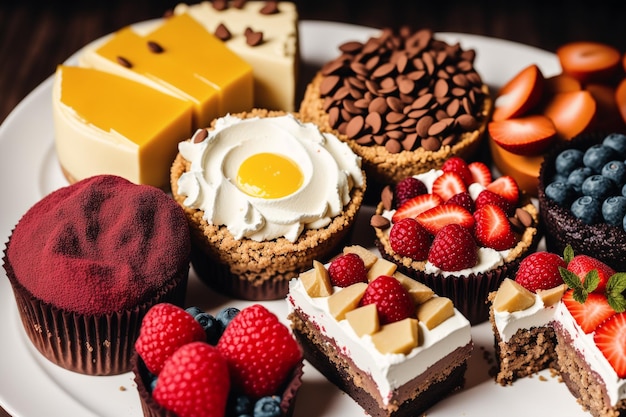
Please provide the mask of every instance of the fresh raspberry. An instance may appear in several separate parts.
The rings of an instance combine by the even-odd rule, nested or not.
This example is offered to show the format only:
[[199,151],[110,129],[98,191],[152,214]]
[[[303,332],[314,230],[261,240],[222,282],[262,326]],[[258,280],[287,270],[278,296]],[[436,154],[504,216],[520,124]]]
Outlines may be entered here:
[[455,204],[462,207],[472,214],[475,210],[475,203],[471,196],[468,192],[461,192],[451,197],[445,204]]
[[553,288],[563,283],[563,280],[558,267],[566,268],[566,264],[562,257],[556,254],[544,251],[541,251],[530,254],[520,262],[515,279],[518,283],[530,291],[535,292],[538,290],[543,290]]
[[454,172],[458,174],[462,179],[466,186],[468,186],[474,182],[472,174],[465,160],[457,156],[454,156],[447,159],[442,166],[442,171],[447,172]]
[[346,253],[334,259],[329,266],[328,270],[331,282],[334,286],[346,287],[359,282],[367,282],[367,270],[363,261],[356,253]]
[[406,290],[397,279],[385,275],[381,275],[371,282],[368,286],[360,302],[361,306],[372,304],[376,305],[379,318],[381,324],[387,324],[402,320],[415,315],[415,304]]
[[143,320],[138,338],[135,343],[135,349],[144,362],[149,371],[158,376],[166,360],[180,347],[188,343],[196,341],[205,341],[206,337],[204,329],[190,314],[180,307],[166,303],[161,303],[154,306],[148,311]]
[[299,346],[286,326],[282,324],[276,316],[260,304],[255,304],[241,310],[228,325],[217,345],[218,349],[227,361],[233,388],[255,398],[275,394],[279,388],[302,357]]
[[424,260],[427,256],[431,241],[431,237],[427,230],[416,220],[412,218],[405,218],[400,220],[392,226],[389,236],[389,241],[392,248],[398,255],[405,256],[415,260]]
[[203,342],[192,342],[181,347],[167,360],[159,376],[153,395],[156,402],[180,417],[224,417],[230,387],[230,380],[228,368],[225,360],[216,348]]
[[475,266],[478,259],[478,249],[471,232],[466,228],[457,224],[449,224],[441,229],[434,239],[428,255],[428,261],[437,267],[445,271],[457,271]]
[[400,207],[405,202],[414,197],[420,195],[427,193],[427,189],[424,183],[420,180],[416,178],[412,177],[407,177],[399,182],[395,187],[394,192],[394,199],[396,207]]

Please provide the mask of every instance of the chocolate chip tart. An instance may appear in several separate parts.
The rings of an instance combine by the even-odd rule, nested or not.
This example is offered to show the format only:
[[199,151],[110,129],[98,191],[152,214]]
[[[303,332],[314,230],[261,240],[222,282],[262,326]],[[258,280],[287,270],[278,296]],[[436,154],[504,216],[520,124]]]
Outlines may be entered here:
[[348,143],[354,152],[362,157],[365,170],[369,178],[380,184],[394,184],[406,177],[440,167],[448,157],[457,155],[467,159],[475,152],[484,133],[492,105],[488,88],[474,68],[475,51],[463,50],[458,43],[451,45],[435,38],[430,30],[414,31],[404,28],[396,32],[386,28],[378,37],[372,37],[364,43],[355,41],[344,43],[339,47],[340,55],[323,66],[307,87],[300,109],[300,114],[303,119],[337,131],[339,138]]

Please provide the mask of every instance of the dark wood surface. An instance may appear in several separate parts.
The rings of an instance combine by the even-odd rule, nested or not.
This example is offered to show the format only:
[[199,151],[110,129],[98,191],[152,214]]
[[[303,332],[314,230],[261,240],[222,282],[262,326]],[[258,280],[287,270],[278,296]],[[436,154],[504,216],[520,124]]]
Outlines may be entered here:
[[[569,41],[586,40],[605,42],[626,53],[626,1],[544,1],[445,1],[393,0],[383,1],[361,0],[299,0],[298,6],[301,19],[329,20],[376,27],[397,27],[404,25],[441,31],[469,33],[505,39],[527,44],[553,52],[561,45]],[[4,120],[13,108],[34,88],[52,74],[56,66],[86,43],[131,23],[159,17],[176,4],[176,0],[48,0],[0,0],[0,121]],[[0,386],[10,383],[9,376],[0,371]],[[8,415],[0,409],[0,416]]]

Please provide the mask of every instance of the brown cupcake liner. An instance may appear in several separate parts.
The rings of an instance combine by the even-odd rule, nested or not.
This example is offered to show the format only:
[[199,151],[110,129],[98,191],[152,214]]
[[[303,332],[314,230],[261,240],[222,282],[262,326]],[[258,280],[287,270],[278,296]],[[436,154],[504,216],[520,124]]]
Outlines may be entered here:
[[573,216],[568,208],[560,206],[545,195],[545,188],[555,174],[555,159],[561,151],[571,148],[584,150],[595,144],[601,143],[607,134],[603,132],[597,132],[577,136],[570,141],[555,148],[546,156],[540,170],[539,179],[538,196],[540,220],[544,231],[547,250],[561,255],[567,245],[571,245],[575,254],[584,254],[595,257],[619,271],[626,271],[626,232],[621,228],[608,225],[604,223],[588,225]]
[[[306,251],[292,256],[288,254],[283,256],[275,254],[271,269],[260,270],[253,265],[232,265],[223,262],[206,241],[198,241],[196,238],[192,239],[191,263],[200,280],[217,292],[238,299],[256,301],[275,300],[285,298],[289,289],[289,281],[313,266],[313,260],[325,261],[333,255],[337,247],[341,246],[349,235],[351,226],[335,232],[332,236]],[[233,272],[233,268],[237,268],[240,272]]]
[[50,361],[68,370],[89,375],[114,375],[128,372],[131,368],[131,357],[143,317],[152,306],[160,302],[168,302],[183,306],[187,283],[189,265],[187,263],[166,286],[134,308],[108,314],[94,315],[80,314],[58,308],[37,298],[19,282],[7,257],[6,250],[3,258],[4,268],[11,284],[24,330],[37,350]]
[[[456,309],[460,312],[470,321],[471,325],[476,325],[489,320],[489,306],[488,297],[490,292],[496,291],[505,277],[514,278],[521,259],[516,259],[485,273],[456,276],[445,276],[441,274],[431,274],[398,264],[398,270],[408,276],[430,287],[437,295],[446,297],[451,299]],[[387,253],[380,241],[376,239],[376,245],[383,257],[392,262],[396,262],[393,257]]]
[[[136,384],[144,417],[177,417],[175,413],[163,407],[154,400],[149,389],[147,388],[150,384],[152,376],[147,369],[138,354],[134,352],[131,360],[132,366],[132,370],[135,376],[134,380]],[[290,376],[281,389],[281,417],[291,417],[294,412],[297,394],[302,384],[303,368],[303,362],[301,361],[293,370]]]

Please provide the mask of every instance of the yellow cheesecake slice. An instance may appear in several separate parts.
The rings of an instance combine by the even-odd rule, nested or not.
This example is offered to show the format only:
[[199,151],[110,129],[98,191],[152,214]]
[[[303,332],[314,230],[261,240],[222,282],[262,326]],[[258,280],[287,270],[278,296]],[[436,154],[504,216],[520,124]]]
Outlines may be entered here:
[[299,58],[298,43],[298,15],[296,5],[291,2],[245,1],[238,5],[233,2],[226,2],[227,8],[216,8],[209,0],[191,5],[180,3],[174,9],[174,15],[190,15],[204,26],[210,33],[225,34],[224,28],[231,37],[221,37],[230,49],[252,65],[254,72],[254,106],[274,110],[294,111]]
[[72,182],[99,174],[111,174],[118,175],[136,183],[147,184],[166,189],[169,183],[169,167],[177,153],[177,144],[188,137],[192,127],[193,105],[188,101],[127,78],[93,69],[61,65],[57,68],[53,89],[53,111],[55,131],[55,143],[57,155],[66,177]]
[[140,34],[129,27],[119,30],[103,43],[93,48],[87,48],[80,58],[80,65],[95,68],[137,81],[162,91],[167,91],[192,103],[194,112],[194,127],[204,127],[209,125],[212,120],[225,114],[249,110],[253,104],[253,75],[251,66],[228,48],[217,38],[189,15],[178,15],[166,19],[148,34]]

